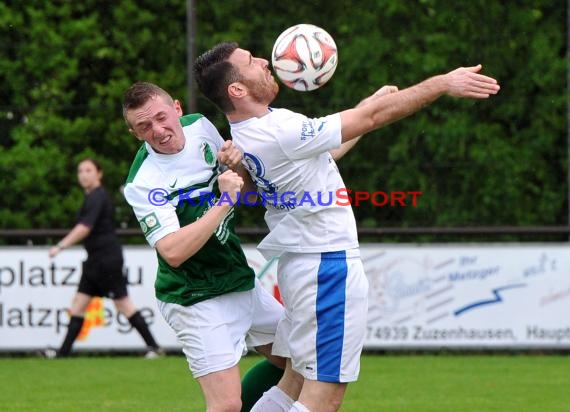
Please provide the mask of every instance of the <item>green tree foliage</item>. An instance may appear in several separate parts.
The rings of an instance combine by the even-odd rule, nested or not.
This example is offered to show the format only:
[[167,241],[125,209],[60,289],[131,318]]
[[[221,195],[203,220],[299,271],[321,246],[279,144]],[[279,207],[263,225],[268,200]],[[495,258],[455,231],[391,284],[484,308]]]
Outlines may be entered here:
[[[0,60],[1,103],[0,110],[0,139],[2,150],[0,165],[4,206],[0,212],[0,228],[54,228],[69,227],[74,224],[75,214],[83,198],[76,181],[75,169],[78,161],[87,156],[93,156],[100,160],[105,171],[105,184],[115,196],[120,218],[123,222],[132,221],[132,213],[119,191],[139,143],[128,134],[121,115],[121,99],[123,91],[135,80],[157,81],[175,93],[184,90],[185,76],[184,8],[180,1],[147,2],[146,7],[141,7],[141,2],[123,1],[118,3],[94,1],[72,2],[51,2],[35,1],[0,5],[2,48]],[[156,18],[164,9],[169,11],[169,20],[182,23],[164,25]]]
[[[286,2],[230,1],[196,1],[196,47],[198,54],[221,40],[234,40],[259,55],[268,57],[277,34],[295,23],[306,22],[321,26],[333,35],[339,48],[339,67],[329,84],[314,92],[302,93],[283,88],[274,106],[284,106],[316,117],[350,107],[386,83],[403,88],[457,67],[483,63],[483,72],[499,79],[502,89],[499,95],[485,101],[469,101],[445,97],[407,119],[367,135],[339,164],[348,189],[366,191],[422,191],[416,207],[374,207],[369,201],[354,209],[360,227],[498,225],[547,225],[568,223],[566,80],[567,73],[566,2],[541,0],[505,3],[482,1],[460,2],[449,0],[354,0]],[[106,185],[116,196],[120,220],[130,227],[138,226],[118,190],[139,143],[128,134],[119,110],[123,90],[138,79],[157,82],[181,100],[186,97],[186,2],[181,0],[108,2],[88,0],[81,2],[39,1],[0,3],[0,166],[3,207],[0,211],[0,228],[58,228],[71,226],[82,195],[76,184],[75,167],[79,159],[89,154],[101,159],[106,172]],[[207,100],[198,97],[198,109],[212,119],[226,138],[229,132],[225,120]],[[242,210],[242,225],[263,227],[261,210]]]

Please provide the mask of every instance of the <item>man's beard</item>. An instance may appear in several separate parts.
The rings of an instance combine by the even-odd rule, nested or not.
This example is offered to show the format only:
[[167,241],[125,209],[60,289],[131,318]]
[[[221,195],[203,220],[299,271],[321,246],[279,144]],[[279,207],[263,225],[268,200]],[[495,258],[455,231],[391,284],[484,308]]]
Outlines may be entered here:
[[264,84],[260,84],[260,82],[256,82],[252,81],[244,82],[248,88],[250,96],[257,102],[269,105],[273,101],[277,95],[279,90],[279,86],[275,80],[273,80],[268,84],[266,81]]

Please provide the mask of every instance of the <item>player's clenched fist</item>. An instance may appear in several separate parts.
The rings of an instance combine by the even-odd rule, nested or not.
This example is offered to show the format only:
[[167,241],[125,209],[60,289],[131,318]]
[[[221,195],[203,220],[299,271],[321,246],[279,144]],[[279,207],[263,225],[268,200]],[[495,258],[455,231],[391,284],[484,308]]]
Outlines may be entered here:
[[398,91],[398,87],[394,85],[386,85],[384,86],[383,86],[374,93],[373,96],[375,96],[380,97],[388,94],[397,92]]
[[231,200],[234,205],[236,203],[239,196],[238,193],[244,185],[244,181],[237,173],[230,170],[227,170],[218,177],[219,188],[222,193],[226,193]]
[[243,157],[241,151],[235,146],[231,140],[226,140],[222,146],[217,155],[219,160],[221,164],[228,166],[230,169],[235,170],[241,163]]

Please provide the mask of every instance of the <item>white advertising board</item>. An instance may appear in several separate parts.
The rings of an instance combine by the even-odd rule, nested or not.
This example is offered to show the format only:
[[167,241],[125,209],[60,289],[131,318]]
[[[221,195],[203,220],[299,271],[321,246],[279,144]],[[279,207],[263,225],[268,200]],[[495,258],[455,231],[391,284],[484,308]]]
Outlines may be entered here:
[[[511,348],[570,348],[570,248],[568,244],[521,245],[517,244],[451,245],[440,246],[363,244],[361,249],[364,265],[370,284],[369,313],[365,349]],[[0,351],[32,351],[49,346],[58,347],[64,337],[68,320],[67,309],[79,283],[81,262],[86,256],[82,248],[70,248],[53,259],[48,259],[48,247],[0,247]],[[156,267],[156,258],[153,250],[146,246],[129,246],[124,249],[130,296],[146,319],[158,342],[167,349],[179,349],[176,338],[157,310],[153,289]],[[118,314],[111,301],[103,298],[102,306],[90,308],[85,318],[94,324],[86,329],[74,346],[74,350],[142,350],[145,344],[125,318]],[[266,262],[253,245],[244,245],[246,256],[265,287],[278,297],[276,281],[276,261]]]
[[401,246],[363,245],[362,254],[366,272],[370,283],[368,327],[365,346],[370,348],[570,348],[570,245],[526,245],[490,244],[469,246]]
[[[53,259],[48,258],[48,247],[10,247],[0,249],[0,350],[33,350],[48,347],[58,347],[65,337],[66,327],[69,319],[67,311],[80,279],[82,261],[86,258],[86,254],[82,248],[69,248]],[[129,286],[128,293],[149,324],[150,328],[158,342],[166,347],[177,346],[176,338],[162,318],[156,307],[153,290],[153,284],[157,265],[153,250],[147,247],[125,247],[125,264]],[[131,326],[126,318],[117,312],[111,300],[103,299],[103,310],[89,309],[85,319],[103,318],[100,325],[96,325],[83,332],[74,345],[74,350],[113,349],[143,349],[145,345],[142,339]]]

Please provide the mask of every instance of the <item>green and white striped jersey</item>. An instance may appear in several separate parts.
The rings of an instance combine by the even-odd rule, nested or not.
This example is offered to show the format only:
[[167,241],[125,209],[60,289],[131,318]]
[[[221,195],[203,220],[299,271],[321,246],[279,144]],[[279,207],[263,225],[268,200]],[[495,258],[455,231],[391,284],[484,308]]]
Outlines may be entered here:
[[[220,197],[217,181],[219,172],[216,154],[224,143],[215,126],[200,114],[192,114],[180,117],[186,141],[182,152],[168,155],[156,153],[146,142],[141,146],[131,166],[124,191],[126,199],[133,209],[148,243],[153,247],[158,240],[197,220],[208,211],[215,197]],[[199,251],[177,268],[170,267],[157,251],[158,269],[155,284],[156,297],[161,301],[180,304],[186,306],[227,293],[253,289],[255,274],[248,264],[234,229],[235,213],[233,208],[216,231]]]

